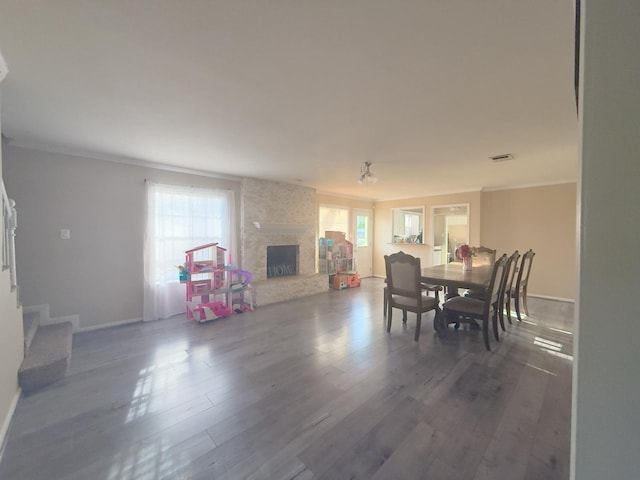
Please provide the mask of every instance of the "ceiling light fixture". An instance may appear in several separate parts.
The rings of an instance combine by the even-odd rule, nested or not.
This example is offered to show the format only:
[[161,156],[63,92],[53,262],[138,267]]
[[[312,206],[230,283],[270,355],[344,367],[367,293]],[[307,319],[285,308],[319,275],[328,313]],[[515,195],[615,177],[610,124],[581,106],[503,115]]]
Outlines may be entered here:
[[361,168],[360,175],[358,182],[360,184],[373,184],[377,183],[378,179],[370,170],[371,162],[365,162]]

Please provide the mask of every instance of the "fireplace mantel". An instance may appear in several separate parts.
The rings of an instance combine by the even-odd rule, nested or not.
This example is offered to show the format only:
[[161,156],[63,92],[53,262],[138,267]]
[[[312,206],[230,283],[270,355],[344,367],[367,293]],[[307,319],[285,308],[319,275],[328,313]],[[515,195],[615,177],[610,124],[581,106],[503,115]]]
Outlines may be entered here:
[[284,223],[269,223],[253,221],[255,228],[266,234],[299,234],[304,233],[309,230],[313,226],[310,224]]

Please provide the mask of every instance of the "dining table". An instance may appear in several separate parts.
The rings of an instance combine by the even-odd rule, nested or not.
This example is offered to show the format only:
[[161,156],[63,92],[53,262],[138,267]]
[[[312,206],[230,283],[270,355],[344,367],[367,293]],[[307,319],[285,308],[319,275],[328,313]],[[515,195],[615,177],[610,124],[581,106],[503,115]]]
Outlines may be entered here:
[[446,298],[457,295],[458,288],[465,288],[473,290],[483,290],[487,288],[490,282],[493,269],[493,265],[487,265],[475,266],[468,270],[463,270],[462,263],[455,262],[434,266],[421,268],[421,282],[426,284],[441,285],[447,288]]

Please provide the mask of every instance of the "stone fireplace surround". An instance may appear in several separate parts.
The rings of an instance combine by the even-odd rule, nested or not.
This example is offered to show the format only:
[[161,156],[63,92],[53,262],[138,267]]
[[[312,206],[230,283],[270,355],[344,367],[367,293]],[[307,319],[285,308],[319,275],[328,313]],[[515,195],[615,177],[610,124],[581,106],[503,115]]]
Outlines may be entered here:
[[[255,302],[259,306],[318,293],[328,290],[328,276],[316,274],[316,227],[318,219],[316,192],[311,188],[277,182],[248,178],[243,178],[241,190],[241,231],[240,248],[242,257],[242,268],[253,273],[252,284],[255,290]],[[299,245],[299,275],[276,278],[267,278],[266,258],[267,246],[275,245]],[[258,229],[256,223],[260,225]]]

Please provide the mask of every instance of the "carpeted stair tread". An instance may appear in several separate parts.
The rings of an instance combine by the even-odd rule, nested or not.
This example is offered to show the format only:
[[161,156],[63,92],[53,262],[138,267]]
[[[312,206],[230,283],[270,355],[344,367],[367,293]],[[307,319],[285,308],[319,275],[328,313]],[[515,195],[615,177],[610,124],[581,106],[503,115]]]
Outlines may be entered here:
[[59,380],[64,377],[69,366],[72,344],[72,326],[70,322],[39,327],[31,344],[28,354],[23,361],[18,373],[19,384],[25,392],[29,392]]

